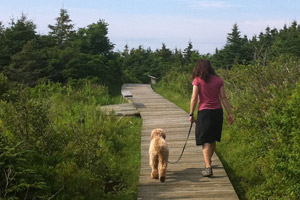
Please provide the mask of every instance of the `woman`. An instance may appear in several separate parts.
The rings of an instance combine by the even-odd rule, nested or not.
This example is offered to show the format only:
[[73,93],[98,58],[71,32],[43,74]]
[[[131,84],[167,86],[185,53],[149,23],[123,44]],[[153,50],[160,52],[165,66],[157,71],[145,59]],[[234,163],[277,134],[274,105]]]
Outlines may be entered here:
[[210,177],[213,173],[211,163],[211,159],[214,153],[216,146],[216,141],[220,142],[221,138],[222,127],[223,121],[223,116],[222,103],[225,108],[227,113],[229,125],[233,123],[234,119],[231,112],[229,103],[226,96],[223,82],[221,78],[217,75],[211,65],[210,61],[206,59],[202,59],[197,62],[192,75],[193,85],[193,90],[190,107],[190,117],[189,119],[193,124],[194,120],[194,111],[199,98],[199,104],[198,115],[196,125],[196,145],[203,145],[203,152],[205,163],[206,168],[202,173],[204,177]]

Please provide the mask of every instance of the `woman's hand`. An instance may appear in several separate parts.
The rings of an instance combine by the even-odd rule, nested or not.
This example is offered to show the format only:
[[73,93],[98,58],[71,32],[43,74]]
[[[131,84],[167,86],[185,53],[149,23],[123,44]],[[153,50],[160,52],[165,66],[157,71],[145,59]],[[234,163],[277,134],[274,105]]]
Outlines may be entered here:
[[234,121],[234,119],[230,113],[228,116],[228,123],[231,125]]
[[194,120],[194,118],[195,117],[191,116],[190,115],[189,120],[191,123],[192,123],[196,122]]

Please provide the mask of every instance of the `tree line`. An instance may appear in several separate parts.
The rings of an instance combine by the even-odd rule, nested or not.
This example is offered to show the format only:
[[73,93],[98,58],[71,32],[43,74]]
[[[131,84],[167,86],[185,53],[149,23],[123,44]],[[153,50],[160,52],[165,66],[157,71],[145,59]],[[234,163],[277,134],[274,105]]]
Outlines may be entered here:
[[300,57],[300,28],[295,21],[288,27],[286,24],[282,29],[278,30],[267,27],[265,31],[249,40],[246,35],[242,37],[237,24],[233,25],[232,32],[228,34],[226,43],[222,49],[216,49],[215,54],[200,54],[198,50],[193,49],[191,40],[185,49],[178,49],[170,50],[163,42],[161,48],[154,50],[140,46],[136,48],[129,49],[128,45],[125,46],[123,51],[114,51],[114,45],[107,36],[108,32],[108,24],[102,19],[83,28],[74,29],[74,25],[66,9],[61,9],[54,25],[48,25],[50,32],[46,35],[41,35],[36,32],[36,25],[23,14],[16,20],[12,19],[7,28],[0,21],[0,72],[4,73],[11,81],[15,81],[31,85],[35,85],[41,80],[48,80],[56,82],[66,83],[69,78],[76,79],[88,78],[102,84],[110,84],[118,82],[128,82],[145,83],[149,81],[147,75],[152,75],[161,78],[171,69],[175,68],[183,70],[190,70],[198,59],[203,58],[210,58],[216,68],[224,68],[228,69],[237,64],[248,64],[256,62],[261,62],[266,63],[268,58],[277,56],[281,54],[288,54],[296,57]]
[[76,32],[69,15],[65,9],[61,9],[59,17],[56,18],[56,24],[48,26],[50,30],[49,35],[41,35],[36,33],[36,25],[23,14],[20,19],[16,20],[12,19],[8,28],[1,25],[0,32],[0,69],[10,80],[25,83],[31,85],[36,85],[40,79],[44,79],[56,82],[64,83],[70,78],[77,79],[84,78],[97,79],[102,83],[107,83],[110,81],[118,80],[120,70],[118,69],[119,65],[114,63],[118,60],[116,55],[112,51],[113,45],[107,36],[108,30],[108,24],[103,20],[99,20],[98,22],[91,24],[84,28],[79,28]]
[[234,24],[233,28],[231,33],[228,33],[226,45],[220,50],[216,49],[216,51],[212,58],[215,65],[221,68],[225,68],[230,69],[233,65],[238,64],[251,64],[255,63],[260,62],[265,65],[267,61],[284,54],[289,56],[296,57],[300,58],[300,28],[296,21],[293,21],[290,26],[284,25],[283,29],[278,30],[275,28],[272,29],[269,27],[266,28],[264,33],[262,32],[258,35],[253,36],[251,40],[245,35],[242,37],[237,24]]

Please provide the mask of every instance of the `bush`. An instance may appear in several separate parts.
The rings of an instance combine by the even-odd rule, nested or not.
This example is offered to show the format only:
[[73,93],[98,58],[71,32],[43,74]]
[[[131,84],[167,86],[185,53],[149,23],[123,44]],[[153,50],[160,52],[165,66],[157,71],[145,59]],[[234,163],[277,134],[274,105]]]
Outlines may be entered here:
[[8,80],[6,76],[4,76],[1,72],[0,74],[0,97],[1,99],[2,95],[6,93],[8,89]]
[[6,99],[0,102],[0,198],[15,199],[47,199],[51,198],[62,199],[136,199],[140,163],[140,136],[141,120],[134,117],[125,117],[107,116],[101,112],[100,106],[113,103],[106,87],[83,80],[76,81],[71,80],[66,86],[56,83],[41,83],[33,88],[20,85],[11,86]]

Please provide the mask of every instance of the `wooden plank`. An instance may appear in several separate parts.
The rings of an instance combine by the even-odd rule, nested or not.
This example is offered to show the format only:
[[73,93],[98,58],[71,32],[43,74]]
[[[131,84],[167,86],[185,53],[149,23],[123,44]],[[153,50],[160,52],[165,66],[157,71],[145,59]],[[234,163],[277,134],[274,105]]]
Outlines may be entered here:
[[139,112],[135,106],[131,103],[127,103],[123,104],[118,104],[103,106],[100,107],[101,111],[105,112],[108,115],[113,114],[119,116],[132,116],[139,115]]
[[200,200],[208,199],[213,200],[238,199],[233,187],[217,155],[213,155],[212,162],[214,174],[213,178],[207,178],[202,176],[201,172],[205,166],[201,147],[195,145],[195,137],[194,135],[195,127],[192,128],[192,132],[189,139],[183,156],[181,160],[178,164],[168,164],[167,176],[165,183],[161,183],[157,180],[150,178],[151,169],[149,165],[149,148],[151,131],[156,128],[163,128],[167,135],[166,140],[168,144],[170,153],[169,160],[173,161],[177,160],[182,151],[182,148],[185,142],[190,125],[187,113],[177,106],[154,92],[149,84],[124,84],[121,90],[129,91],[132,95],[131,101],[140,113],[143,120],[143,125],[141,135],[141,166],[138,191],[138,200],[163,199],[196,199]]

